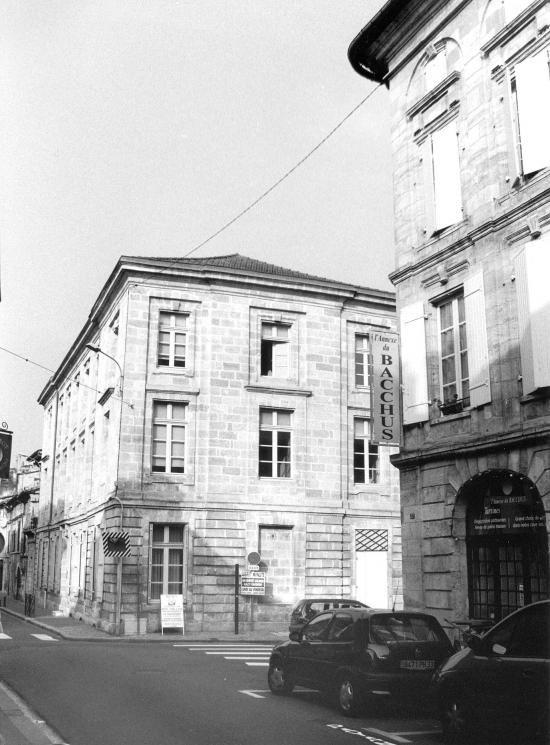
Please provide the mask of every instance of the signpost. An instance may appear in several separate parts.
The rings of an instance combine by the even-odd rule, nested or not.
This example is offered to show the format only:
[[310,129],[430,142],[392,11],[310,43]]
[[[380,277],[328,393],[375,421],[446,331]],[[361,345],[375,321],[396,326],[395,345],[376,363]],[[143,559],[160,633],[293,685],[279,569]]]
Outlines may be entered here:
[[160,595],[161,605],[161,633],[163,634],[165,628],[177,628],[181,627],[183,636],[184,632],[184,618],[183,595]]

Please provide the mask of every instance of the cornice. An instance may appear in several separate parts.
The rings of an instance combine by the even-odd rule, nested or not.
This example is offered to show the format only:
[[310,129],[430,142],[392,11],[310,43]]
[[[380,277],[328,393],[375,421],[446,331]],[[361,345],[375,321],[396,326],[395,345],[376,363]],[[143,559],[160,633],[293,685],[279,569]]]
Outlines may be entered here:
[[502,434],[491,437],[481,436],[477,439],[464,444],[455,441],[447,446],[421,449],[414,451],[403,452],[390,456],[391,463],[400,470],[408,470],[434,461],[455,460],[462,458],[517,448],[524,448],[528,445],[550,440],[550,425],[540,430],[527,432],[523,430],[508,434]]
[[532,18],[532,14],[537,12],[541,8],[547,4],[548,0],[537,0],[528,6],[515,18],[501,29],[493,36],[484,43],[480,48],[482,55],[486,57],[497,47],[502,46],[508,42],[512,37],[531,22]]

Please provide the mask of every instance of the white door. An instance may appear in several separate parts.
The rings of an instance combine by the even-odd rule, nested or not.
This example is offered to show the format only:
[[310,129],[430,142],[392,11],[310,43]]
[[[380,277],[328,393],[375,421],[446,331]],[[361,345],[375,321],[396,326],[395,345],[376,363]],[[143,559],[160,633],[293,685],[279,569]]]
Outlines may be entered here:
[[355,557],[356,599],[372,607],[379,608],[389,608],[388,577],[388,539],[386,530],[363,530],[356,530],[355,551]]

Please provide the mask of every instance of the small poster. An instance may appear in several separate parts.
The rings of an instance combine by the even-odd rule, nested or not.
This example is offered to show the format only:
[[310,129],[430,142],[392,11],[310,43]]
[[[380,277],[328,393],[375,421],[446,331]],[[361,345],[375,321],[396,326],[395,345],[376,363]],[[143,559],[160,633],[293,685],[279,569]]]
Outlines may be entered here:
[[161,595],[161,631],[163,635],[165,628],[181,628],[184,635],[184,612],[183,595],[170,594],[168,595]]
[[252,595],[261,596],[265,595],[265,586],[266,572],[250,571],[249,572],[243,573],[241,577],[241,595]]

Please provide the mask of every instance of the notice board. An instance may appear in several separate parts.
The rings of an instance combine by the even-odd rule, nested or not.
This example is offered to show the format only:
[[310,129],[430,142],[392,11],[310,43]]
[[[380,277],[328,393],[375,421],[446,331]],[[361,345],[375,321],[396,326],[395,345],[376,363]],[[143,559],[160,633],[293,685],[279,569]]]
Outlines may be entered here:
[[183,595],[168,594],[160,596],[161,604],[161,631],[163,635],[165,628],[181,628],[184,635],[184,614]]

